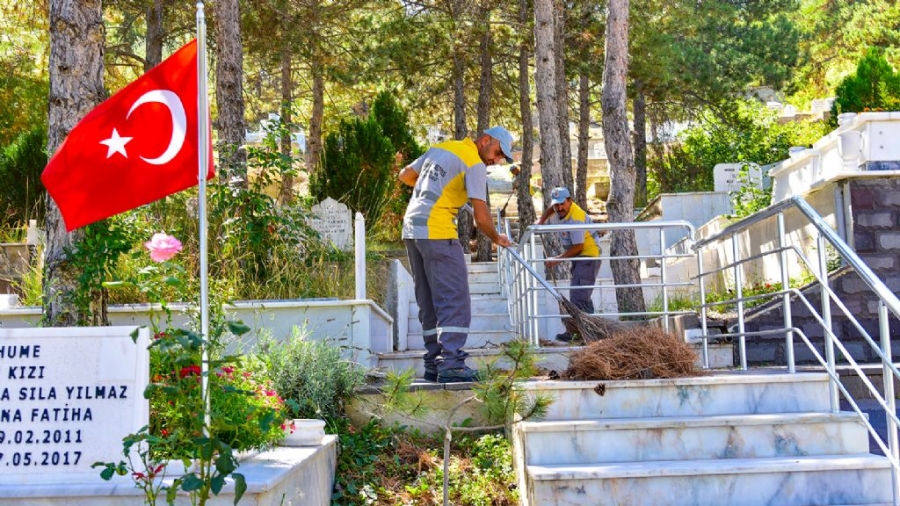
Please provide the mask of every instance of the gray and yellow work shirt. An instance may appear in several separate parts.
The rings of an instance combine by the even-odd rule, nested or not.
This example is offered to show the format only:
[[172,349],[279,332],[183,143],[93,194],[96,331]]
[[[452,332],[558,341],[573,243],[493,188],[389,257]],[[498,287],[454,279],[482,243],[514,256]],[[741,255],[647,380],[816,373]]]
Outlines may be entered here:
[[[599,233],[596,231],[566,231],[559,234],[560,241],[564,250],[568,249],[574,244],[583,244],[583,249],[579,256],[586,257],[598,257],[600,252],[599,243]],[[562,224],[579,225],[592,223],[590,216],[581,208],[573,202],[566,217],[559,222]]]
[[459,141],[448,141],[432,147],[410,165],[419,175],[403,220],[402,239],[458,239],[456,220],[459,209],[465,205],[469,199],[486,200],[486,167],[479,155],[477,147],[472,140],[466,138]]

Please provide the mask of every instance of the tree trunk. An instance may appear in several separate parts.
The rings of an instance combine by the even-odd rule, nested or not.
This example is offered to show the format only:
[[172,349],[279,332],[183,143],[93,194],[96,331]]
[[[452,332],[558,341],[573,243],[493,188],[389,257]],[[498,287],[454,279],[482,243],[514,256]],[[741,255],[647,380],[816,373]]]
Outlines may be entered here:
[[[555,46],[554,17],[554,0],[535,0],[534,4],[535,28],[535,80],[540,129],[540,138],[541,154],[540,158],[543,194],[543,210],[550,206],[550,193],[553,188],[565,185],[563,168],[558,106],[556,80],[556,51],[561,49]],[[559,255],[562,250],[559,240],[552,234],[544,234],[542,238],[546,257]],[[548,277],[556,278],[561,269],[557,268],[552,272],[548,272]]]
[[[50,29],[48,137],[47,153],[54,153],[78,121],[106,98],[103,77],[103,57],[104,39],[101,0],[85,0],[77,2],[50,0]],[[48,195],[45,223],[47,242],[44,271],[43,302],[44,326],[73,326],[91,320],[94,312],[80,308],[74,301],[78,288],[79,269],[68,260],[66,250],[78,244],[85,235],[81,229],[67,233],[59,208]],[[99,304],[100,315],[105,314],[104,302],[101,296],[91,302]]]
[[549,205],[550,191],[555,187],[564,185],[559,119],[556,82],[556,60],[555,52],[553,0],[534,0],[535,18],[535,79],[540,131],[540,159],[542,179],[544,209]]
[[574,194],[576,202],[587,211],[587,185],[588,151],[590,120],[590,97],[589,78],[585,70],[582,70],[579,80],[579,115],[577,163]]
[[[611,186],[607,209],[610,222],[623,223],[633,221],[633,210],[635,175],[629,136],[626,106],[626,93],[628,46],[628,0],[609,0],[607,14],[605,60],[603,75],[602,103],[604,140],[610,167]],[[640,283],[639,260],[611,260],[612,274],[617,285]],[[641,287],[626,287],[615,290],[619,312],[642,312],[645,307]],[[633,230],[619,230],[613,232],[611,238],[611,256],[636,256],[638,252]]]
[[554,32],[556,65],[555,70],[556,97],[558,102],[557,111],[559,115],[559,129],[561,156],[561,170],[563,178],[563,186],[573,191],[571,143],[569,125],[568,85],[565,68],[565,35],[566,21],[564,0],[554,0]]
[[246,188],[248,184],[247,175],[246,153],[241,147],[245,141],[244,102],[242,94],[243,78],[242,66],[243,62],[239,5],[239,0],[217,0],[215,4],[216,66],[216,99],[218,115],[217,123],[218,137],[218,149],[220,165],[226,170],[220,171],[220,179],[228,181],[235,177],[240,178],[240,185]]
[[162,55],[163,43],[165,35],[164,12],[164,0],[152,0],[151,4],[146,11],[146,23],[147,25],[145,45],[145,50],[144,73],[157,65],[162,61]]
[[635,184],[634,207],[639,208],[645,207],[647,203],[647,150],[646,135],[647,131],[646,120],[646,105],[645,96],[639,81],[635,81],[635,86],[633,104],[634,146]]
[[[453,54],[453,72],[452,76],[454,97],[454,139],[460,140],[468,136],[465,103],[465,55],[459,50],[455,50]],[[474,218],[471,212],[461,211],[458,215],[458,228],[459,240],[465,253],[471,253],[471,241],[475,233]],[[458,15],[454,9],[453,14],[454,21],[457,20]]]
[[[477,118],[477,132],[476,137],[481,135],[490,125],[492,82],[492,32],[488,23],[484,29],[480,49],[480,60],[481,66]],[[479,231],[477,235],[477,246],[474,261],[487,262],[492,261],[492,241],[485,235]],[[486,20],[490,19],[490,8],[481,10],[482,19]],[[486,193],[486,201],[489,209],[491,209],[490,202],[489,187]]]
[[[520,164],[520,173],[517,177],[518,182],[516,194],[519,223],[519,241],[525,232],[527,227],[537,221],[532,198],[530,192],[530,184],[532,172],[533,148],[533,134],[532,111],[530,98],[529,67],[530,51],[527,43],[527,39],[523,39],[519,48],[519,101],[522,129],[522,158]],[[528,19],[528,0],[519,0],[519,21],[522,26],[526,26]]]
[[323,141],[322,136],[322,129],[324,114],[324,69],[318,52],[315,52],[312,57],[311,66],[311,71],[313,83],[312,90],[312,94],[313,104],[309,127],[309,134],[307,138],[307,151],[306,164],[308,175],[312,177],[317,174],[320,168]]
[[453,70],[454,116],[454,139],[460,140],[468,136],[465,105],[466,105],[465,94],[465,55],[457,51],[453,56]]
[[[290,41],[285,33],[282,54],[281,82],[282,94],[281,120],[283,127],[280,150],[282,155],[289,159],[293,160],[292,155],[291,135],[292,119],[292,55]],[[294,181],[292,164],[288,171],[281,173],[281,180],[279,200],[284,205],[289,205],[293,203],[293,189]]]

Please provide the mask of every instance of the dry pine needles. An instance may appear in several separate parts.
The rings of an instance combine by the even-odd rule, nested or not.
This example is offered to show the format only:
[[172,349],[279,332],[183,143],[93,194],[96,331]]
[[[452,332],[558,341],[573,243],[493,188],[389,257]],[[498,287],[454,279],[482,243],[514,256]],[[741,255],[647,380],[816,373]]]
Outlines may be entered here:
[[684,341],[658,327],[652,326],[637,325],[618,328],[605,339],[593,340],[582,349],[571,353],[569,357],[569,366],[564,374],[564,378],[574,380],[611,380],[669,378],[697,376],[703,374],[697,367],[698,356],[695,350]]

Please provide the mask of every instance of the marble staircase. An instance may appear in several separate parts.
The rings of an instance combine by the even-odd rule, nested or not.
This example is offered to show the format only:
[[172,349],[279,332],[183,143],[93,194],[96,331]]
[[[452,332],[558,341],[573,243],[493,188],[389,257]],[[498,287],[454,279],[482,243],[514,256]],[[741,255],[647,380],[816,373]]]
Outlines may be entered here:
[[[506,343],[517,338],[510,324],[507,300],[501,293],[498,278],[497,264],[493,262],[469,262],[468,277],[472,302],[472,317],[466,349],[470,354],[469,364],[474,368],[482,364],[496,359],[500,347]],[[407,322],[407,349],[377,354],[379,367],[398,371],[414,369],[418,378],[424,375],[424,342],[422,336],[422,328],[417,316],[418,308],[410,285],[409,304]],[[571,347],[554,347],[535,350],[540,365],[549,369],[561,370],[567,366],[566,354],[571,351]]]
[[556,399],[544,420],[516,423],[513,438],[518,480],[524,506],[627,505],[783,505],[787,506],[889,504],[892,500],[890,463],[884,456],[870,455],[866,427],[854,413],[831,413],[828,397],[828,376],[821,373],[780,373],[721,372],[694,378],[629,381],[578,382],[542,381],[522,384],[528,392],[550,394]]

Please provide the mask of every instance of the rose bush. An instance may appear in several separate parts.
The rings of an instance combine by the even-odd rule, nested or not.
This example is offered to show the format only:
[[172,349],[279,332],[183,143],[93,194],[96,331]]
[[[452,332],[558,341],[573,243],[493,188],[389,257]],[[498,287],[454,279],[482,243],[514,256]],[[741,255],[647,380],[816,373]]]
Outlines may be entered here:
[[[127,459],[119,462],[98,462],[93,465],[102,468],[101,477],[108,480],[115,474],[124,475],[130,473],[137,486],[143,490],[148,504],[155,505],[158,493],[165,488],[167,501],[172,505],[179,490],[189,493],[192,504],[205,504],[211,493],[219,494],[229,476],[235,482],[235,504],[247,489],[244,477],[235,471],[238,466],[235,451],[265,448],[283,438],[282,422],[287,416],[284,402],[276,393],[259,361],[224,355],[222,339],[225,334],[241,335],[250,330],[240,322],[227,321],[221,311],[221,303],[210,303],[211,319],[207,341],[195,330],[171,327],[171,313],[162,295],[181,285],[180,276],[185,271],[171,259],[182,249],[181,241],[160,232],[144,244],[154,264],[141,269],[135,279],[109,283],[107,287],[126,286],[137,288],[152,301],[160,303],[165,315],[165,326],[156,318],[151,318],[152,341],[149,347],[151,377],[143,396],[150,401],[150,424],[123,439],[123,455]],[[188,472],[163,485],[170,460],[181,460]],[[207,402],[202,387],[205,373],[208,379],[209,419],[206,415]],[[209,355],[207,373],[203,372],[202,361],[204,347]]]

